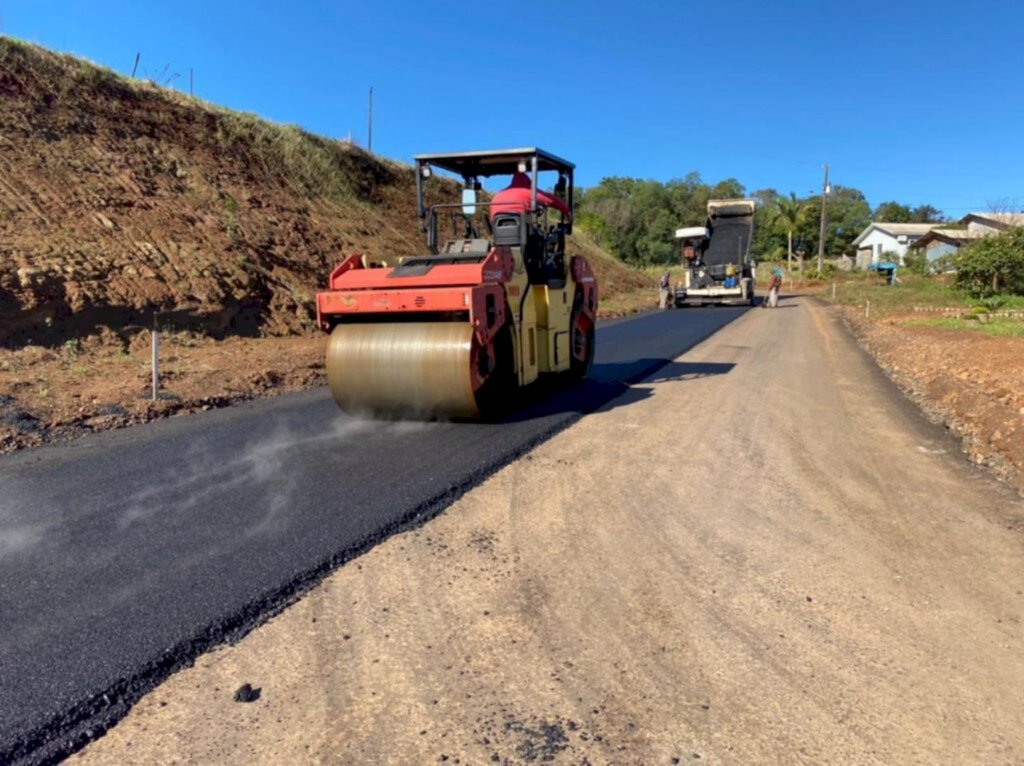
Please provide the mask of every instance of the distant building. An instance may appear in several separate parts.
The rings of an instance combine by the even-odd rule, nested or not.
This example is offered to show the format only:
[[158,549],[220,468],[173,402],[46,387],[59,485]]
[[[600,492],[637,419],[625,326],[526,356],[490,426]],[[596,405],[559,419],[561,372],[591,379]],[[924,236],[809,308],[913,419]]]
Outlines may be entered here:
[[998,233],[1010,228],[1024,226],[1024,213],[995,213],[973,212],[968,214],[957,223],[966,225],[968,230],[989,234]]
[[894,223],[876,222],[871,224],[854,240],[853,245],[857,249],[856,262],[857,267],[863,269],[882,260],[882,253],[893,252],[898,256],[899,264],[903,265],[907,249],[930,231],[941,225],[936,223]]
[[934,229],[919,239],[916,246],[923,250],[929,263],[958,251],[960,247],[986,235],[977,231],[970,231],[966,228],[943,228]]
[[918,240],[917,247],[924,249],[928,262],[956,252],[964,245],[984,237],[999,233],[1015,226],[1024,226],[1024,213],[994,213],[972,212],[960,219],[955,227],[947,225],[934,228]]

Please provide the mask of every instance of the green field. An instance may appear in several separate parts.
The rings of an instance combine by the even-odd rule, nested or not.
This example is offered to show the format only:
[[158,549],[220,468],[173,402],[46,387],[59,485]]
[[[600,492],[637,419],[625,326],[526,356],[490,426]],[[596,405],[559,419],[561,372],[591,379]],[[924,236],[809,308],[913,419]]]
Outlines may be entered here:
[[[957,290],[948,276],[922,276],[904,272],[899,274],[900,283],[892,286],[887,285],[883,278],[871,273],[853,272],[839,274],[831,281],[820,282],[805,286],[806,290],[814,293],[831,303],[835,283],[835,304],[863,307],[870,301],[871,316],[880,316],[911,311],[914,307],[935,308],[961,308],[968,311],[980,302]],[[982,302],[993,310],[1024,310],[1024,296],[1002,295]]]
[[995,337],[1009,337],[1024,338],[1024,319],[1014,319],[998,317],[991,317],[988,323],[983,324],[975,320],[969,320],[952,317],[938,317],[934,318],[913,319],[907,320],[904,325],[910,327],[936,327],[946,329],[980,332]]

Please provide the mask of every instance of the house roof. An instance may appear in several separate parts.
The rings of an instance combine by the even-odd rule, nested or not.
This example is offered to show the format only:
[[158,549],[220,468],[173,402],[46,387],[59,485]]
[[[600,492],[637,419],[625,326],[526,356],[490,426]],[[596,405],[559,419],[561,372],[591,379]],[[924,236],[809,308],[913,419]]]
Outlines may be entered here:
[[901,223],[873,222],[851,243],[855,246],[859,245],[863,240],[867,238],[873,229],[877,229],[893,236],[908,235],[923,235],[941,225],[937,223]]
[[998,228],[1004,228],[1012,226],[1024,226],[1024,213],[1012,213],[971,212],[958,221],[961,223],[969,223],[972,221],[985,222],[989,222],[993,224]]
[[923,247],[935,241],[944,242],[951,244],[960,245],[986,236],[985,232],[975,231],[971,231],[967,229],[943,228],[935,228],[921,237],[915,244],[919,247]]

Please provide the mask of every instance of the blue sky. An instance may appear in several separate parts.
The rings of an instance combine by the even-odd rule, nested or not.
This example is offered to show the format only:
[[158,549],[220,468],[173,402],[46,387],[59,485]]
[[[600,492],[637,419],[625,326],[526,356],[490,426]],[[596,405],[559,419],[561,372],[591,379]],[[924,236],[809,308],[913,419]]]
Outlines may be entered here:
[[77,54],[126,74],[141,51],[140,76],[181,76],[170,85],[187,91],[189,68],[194,70],[198,97],[330,136],[365,140],[368,87],[375,90],[374,151],[408,162],[414,152],[538,145],[576,162],[579,182],[589,185],[610,174],[667,180],[697,170],[708,182],[735,176],[751,190],[767,187],[804,194],[821,186],[821,164],[831,164],[833,182],[862,189],[873,206],[886,199],[933,204],[955,217],[1002,200],[1024,208],[1024,91],[1019,80],[1024,67],[1024,3],[993,0],[982,7],[952,0],[759,2],[754,0],[610,3],[578,1],[498,3],[399,0],[258,2],[152,2],[0,0],[2,33]]

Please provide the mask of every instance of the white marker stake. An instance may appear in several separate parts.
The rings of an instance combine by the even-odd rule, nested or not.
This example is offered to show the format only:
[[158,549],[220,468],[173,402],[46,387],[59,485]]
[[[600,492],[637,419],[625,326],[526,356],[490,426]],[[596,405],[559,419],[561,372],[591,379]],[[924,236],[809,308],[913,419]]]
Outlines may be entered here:
[[866,301],[865,312],[865,318],[869,318],[870,308],[870,301]]
[[151,333],[152,341],[152,401],[158,400],[159,384],[159,369],[158,365],[159,347],[159,332],[155,330]]
[[836,282],[833,282],[832,289],[832,299],[834,303],[836,299]]

